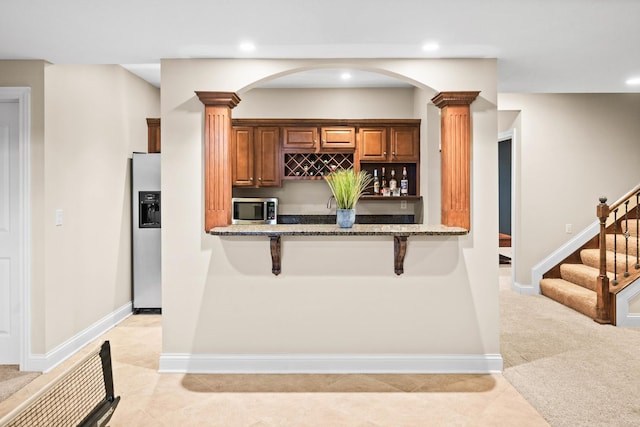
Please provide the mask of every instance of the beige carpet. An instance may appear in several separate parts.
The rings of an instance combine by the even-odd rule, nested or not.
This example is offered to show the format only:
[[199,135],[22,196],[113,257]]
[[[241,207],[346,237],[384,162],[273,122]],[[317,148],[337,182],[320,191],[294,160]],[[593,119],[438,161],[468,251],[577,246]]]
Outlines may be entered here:
[[18,365],[0,365],[0,402],[6,399],[14,393],[25,386],[40,374],[36,372],[31,372],[19,371]]
[[511,280],[511,270],[509,266],[500,268],[501,338],[501,350],[504,361],[504,376],[537,410],[553,426],[640,426],[640,328],[619,328],[609,325],[600,325],[587,317],[541,295],[530,296],[520,295],[510,290]]

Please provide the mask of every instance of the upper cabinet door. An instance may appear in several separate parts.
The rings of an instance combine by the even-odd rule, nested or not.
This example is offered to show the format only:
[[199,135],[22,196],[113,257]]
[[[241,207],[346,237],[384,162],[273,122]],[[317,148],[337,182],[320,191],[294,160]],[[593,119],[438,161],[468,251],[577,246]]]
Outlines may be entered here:
[[254,154],[253,131],[253,127],[234,127],[232,130],[232,139],[231,143],[232,157],[232,181],[234,186],[251,186],[255,185],[254,178]]
[[318,129],[315,127],[286,127],[282,129],[284,133],[283,138],[283,148],[286,150],[315,150],[318,145]]
[[416,127],[391,127],[391,156],[390,160],[396,162],[415,162],[419,161],[419,129]]
[[343,126],[341,127],[325,127],[321,128],[321,150],[355,150],[356,145],[355,128]]
[[256,166],[256,173],[259,186],[281,186],[281,167],[282,157],[280,153],[279,127],[258,127],[256,130],[256,154],[255,158]]
[[148,153],[161,153],[161,135],[160,118],[147,118],[148,134]]
[[387,132],[385,127],[377,127],[375,128],[360,128],[359,133],[359,159],[363,161],[387,161]]

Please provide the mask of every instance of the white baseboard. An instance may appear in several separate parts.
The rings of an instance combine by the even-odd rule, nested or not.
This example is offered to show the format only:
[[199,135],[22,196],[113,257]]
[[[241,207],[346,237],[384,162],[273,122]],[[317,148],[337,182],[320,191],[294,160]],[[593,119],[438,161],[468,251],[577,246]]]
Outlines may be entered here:
[[119,323],[132,314],[132,303],[129,302],[114,311],[60,345],[45,354],[32,354],[28,355],[25,366],[20,369],[30,371],[39,371],[45,373],[50,371],[58,365],[66,360],[85,346],[93,341],[114,327]]
[[303,373],[307,374],[324,373],[446,373],[452,374],[467,373],[485,374],[486,373],[502,373],[503,365],[502,355],[498,354],[454,355],[397,355],[327,354],[284,354],[280,355],[250,354],[169,354],[165,353],[160,356],[160,373],[233,373],[256,374],[278,373],[283,374]]
[[621,291],[616,296],[616,326],[625,327],[640,327],[640,313],[630,313],[629,305],[631,301],[636,299],[640,294],[640,280],[635,280],[634,282]]
[[531,285],[527,285],[521,284],[517,282],[513,282],[511,288],[514,292],[525,295],[536,295],[540,293],[540,292],[539,288],[537,288]]

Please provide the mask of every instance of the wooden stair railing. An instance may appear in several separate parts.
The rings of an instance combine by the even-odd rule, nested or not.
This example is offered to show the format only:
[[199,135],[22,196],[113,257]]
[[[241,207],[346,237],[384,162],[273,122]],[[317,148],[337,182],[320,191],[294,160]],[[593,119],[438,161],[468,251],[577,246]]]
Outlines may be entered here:
[[[600,203],[597,207],[597,215],[600,223],[599,242],[599,274],[597,284],[596,322],[605,324],[610,323],[615,323],[615,295],[611,286],[615,287],[620,284],[618,268],[618,226],[624,239],[624,270],[621,274],[625,280],[632,276],[629,267],[629,239],[633,237],[629,231],[629,220],[635,221],[636,257],[636,261],[634,267],[636,276],[640,269],[640,185],[639,185],[609,207],[606,203],[608,198],[604,197],[599,198]],[[607,273],[607,245],[606,236],[608,227],[613,227],[613,280],[609,280]],[[635,206],[631,210],[633,217],[630,218],[629,204],[635,197]],[[624,214],[618,219],[618,213],[624,206]],[[612,221],[612,225],[606,225]]]
[[596,290],[597,294],[596,313],[595,321],[602,324],[611,323],[612,315],[611,303],[612,297],[609,291],[609,280],[606,269],[606,223],[610,212],[609,207],[606,203],[606,197],[601,197],[600,203],[597,207],[597,214],[600,223],[599,242],[599,273]]

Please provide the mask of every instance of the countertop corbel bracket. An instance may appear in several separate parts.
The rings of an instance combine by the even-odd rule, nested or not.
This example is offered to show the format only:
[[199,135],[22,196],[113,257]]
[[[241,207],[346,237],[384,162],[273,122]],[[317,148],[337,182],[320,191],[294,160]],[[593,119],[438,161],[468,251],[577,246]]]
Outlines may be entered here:
[[221,236],[267,236],[270,240],[270,248],[272,263],[272,273],[277,276],[281,273],[281,236],[361,236],[366,235],[375,236],[384,235],[394,237],[394,270],[396,275],[404,274],[404,261],[407,249],[408,237],[412,235],[429,235],[433,236],[462,235],[468,234],[468,230],[458,227],[451,227],[440,225],[402,224],[357,224],[350,228],[340,228],[336,225],[318,224],[279,224],[277,225],[233,225],[225,227],[216,227],[210,230],[209,234]]
[[406,254],[407,246],[407,242],[408,236],[404,235],[394,235],[394,270],[396,275],[400,275],[404,273],[404,259]]
[[270,247],[272,262],[272,273],[277,276],[281,273],[281,235],[270,235]]

